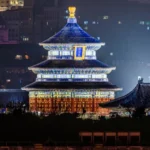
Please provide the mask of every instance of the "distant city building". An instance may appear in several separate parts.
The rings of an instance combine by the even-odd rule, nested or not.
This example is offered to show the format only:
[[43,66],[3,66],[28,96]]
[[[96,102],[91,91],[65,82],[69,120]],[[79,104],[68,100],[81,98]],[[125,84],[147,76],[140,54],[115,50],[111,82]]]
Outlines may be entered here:
[[9,40],[15,40],[19,43],[32,43],[33,41],[33,12],[32,8],[30,8],[26,7],[28,8],[17,9],[19,10],[14,10],[3,12],[1,14],[5,20],[7,24],[7,26],[9,30]]
[[0,0],[0,11],[4,11],[13,9],[17,9],[17,8],[25,6],[24,5],[24,0]]
[[0,44],[16,44],[19,42],[17,40],[13,40],[9,39],[9,31],[5,22],[3,18],[0,16]]
[[38,75],[35,82],[24,87],[23,90],[29,91],[29,98],[30,96],[29,104],[29,108],[31,112],[40,112],[44,113],[61,112],[75,113],[76,112],[80,113],[84,111],[90,113],[98,113],[102,115],[110,113],[108,109],[103,109],[99,108],[99,103],[109,102],[115,98],[115,92],[122,90],[109,82],[107,76],[111,71],[115,70],[115,67],[110,67],[102,62],[96,59],[96,51],[106,44],[101,42],[97,39],[92,37],[87,33],[77,24],[77,20],[75,17],[75,7],[69,7],[70,16],[67,21],[67,25],[63,29],[53,36],[41,43],[40,43],[48,52],[48,59],[40,63],[29,68],[31,70]]

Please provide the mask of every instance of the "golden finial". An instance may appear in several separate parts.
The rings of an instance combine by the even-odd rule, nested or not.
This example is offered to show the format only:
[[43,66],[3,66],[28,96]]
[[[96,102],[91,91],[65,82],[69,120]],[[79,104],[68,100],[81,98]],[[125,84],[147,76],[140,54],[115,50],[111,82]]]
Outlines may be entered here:
[[76,7],[70,7],[68,8],[69,10],[69,15],[70,13],[69,18],[75,18],[75,15]]

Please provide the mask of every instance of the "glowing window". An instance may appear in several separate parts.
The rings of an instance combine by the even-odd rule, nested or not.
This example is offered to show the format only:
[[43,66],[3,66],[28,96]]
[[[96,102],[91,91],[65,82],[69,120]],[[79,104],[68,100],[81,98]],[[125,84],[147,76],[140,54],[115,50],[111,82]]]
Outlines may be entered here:
[[144,21],[140,21],[140,25],[144,25],[146,23]]
[[92,24],[96,24],[95,20],[94,22],[93,20]]
[[11,79],[7,79],[6,82],[9,83],[11,82]]
[[110,56],[113,56],[113,53],[111,51]]
[[93,55],[92,51],[86,51],[86,56],[92,56]]
[[62,55],[67,55],[65,56],[70,55],[70,51],[64,51],[63,50]]
[[22,55],[16,55],[15,58],[17,60],[22,60]]
[[91,76],[93,77],[91,78],[96,79],[100,79],[107,78],[107,75],[103,74],[96,74]]
[[104,21],[105,20],[109,19],[109,16],[103,16]]
[[29,56],[27,55],[25,55],[25,59],[28,60],[29,58]]
[[88,21],[84,21],[84,24],[87,25],[88,23]]
[[81,75],[83,74],[77,74],[79,75],[74,75],[74,78],[78,79],[82,79],[89,78],[89,75],[83,75],[85,74]]
[[47,75],[42,75],[41,78],[54,78],[54,75],[49,74]]
[[87,25],[86,27],[84,27],[85,30],[89,30],[88,29]]
[[52,55],[57,56],[59,55],[59,51],[52,51],[52,53],[51,51]]
[[96,56],[96,52],[94,50],[92,53],[93,56]]
[[65,11],[67,15],[69,12],[68,10]]
[[69,75],[65,74],[60,74],[62,75],[57,75],[57,78],[63,78],[64,79],[71,78],[71,75],[67,74]]
[[40,74],[37,75],[38,78],[42,78],[42,75]]
[[118,24],[122,24],[122,22],[120,21],[118,21]]

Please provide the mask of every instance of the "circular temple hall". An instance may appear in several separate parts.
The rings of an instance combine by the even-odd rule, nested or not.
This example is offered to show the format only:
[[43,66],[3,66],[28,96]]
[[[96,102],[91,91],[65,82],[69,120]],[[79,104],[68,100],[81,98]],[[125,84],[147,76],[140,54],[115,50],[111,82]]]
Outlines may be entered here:
[[97,61],[96,52],[103,46],[105,46],[105,43],[103,43],[99,40],[91,36],[82,29],[78,24],[75,15],[76,7],[69,7],[69,16],[66,25],[57,33],[53,36],[39,44],[44,47],[43,48],[48,51],[48,56],[47,60],[28,68],[38,75],[37,76],[36,81],[22,88],[24,90],[29,91],[29,108],[31,112],[40,112],[45,114],[54,113],[80,113],[84,112],[89,113],[97,113],[101,115],[109,114],[107,113],[111,110],[99,107],[99,104],[109,102],[115,98],[115,92],[122,90],[115,85],[109,82],[107,75],[117,68],[113,67],[110,67],[106,64],[98,60]]

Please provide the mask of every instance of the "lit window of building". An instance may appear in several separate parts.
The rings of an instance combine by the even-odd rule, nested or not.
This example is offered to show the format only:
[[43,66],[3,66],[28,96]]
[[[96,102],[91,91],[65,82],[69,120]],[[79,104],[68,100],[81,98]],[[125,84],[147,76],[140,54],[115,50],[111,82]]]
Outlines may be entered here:
[[70,51],[63,51],[62,54],[63,55],[65,56],[66,54],[66,56],[69,55],[70,55]]
[[88,21],[84,21],[84,24],[87,25],[88,23]]
[[89,30],[88,29],[87,25],[86,27],[84,27],[85,30]]
[[16,8],[19,7],[23,7],[24,5],[24,0],[0,0],[0,11],[5,11],[11,9],[13,6],[13,8],[16,7]]
[[113,53],[111,51],[110,56],[113,56]]
[[22,55],[16,55],[15,58],[17,60],[22,60]]
[[118,21],[118,24],[122,24],[122,22],[120,21]]
[[27,37],[23,37],[23,41],[29,41],[29,38]]
[[67,15],[69,12],[68,10],[65,11]]
[[100,37],[97,37],[98,40],[100,40]]
[[103,20],[105,20],[109,19],[109,16],[103,16]]
[[144,21],[140,21],[140,25],[144,25],[146,23]]
[[64,16],[64,19],[68,19],[68,16]]
[[29,56],[27,55],[25,55],[25,59],[28,60],[29,58]]
[[92,24],[96,24],[95,20],[94,22],[93,20]]
[[9,79],[7,79],[6,82],[9,83],[12,81]]
[[10,1],[10,5],[13,6],[24,6],[24,0],[8,0]]

